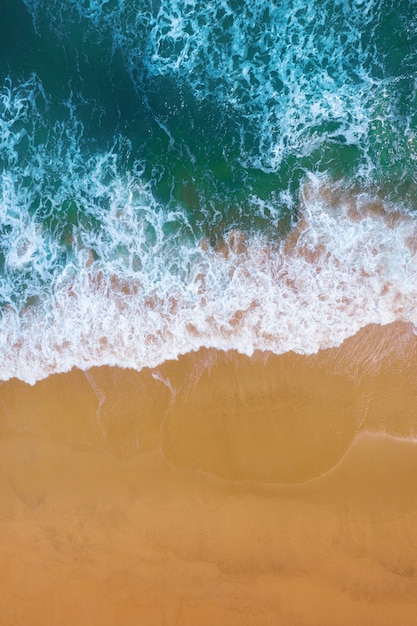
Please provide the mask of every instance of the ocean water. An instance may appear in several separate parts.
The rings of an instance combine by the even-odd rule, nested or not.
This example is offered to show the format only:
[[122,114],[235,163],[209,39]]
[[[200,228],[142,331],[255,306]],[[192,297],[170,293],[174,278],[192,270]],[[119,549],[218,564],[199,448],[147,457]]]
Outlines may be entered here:
[[255,350],[308,353],[339,344],[366,324],[403,320],[417,325],[417,4],[416,0],[68,0],[3,0],[0,30],[0,322],[1,380],[17,377],[31,383],[54,372],[105,364],[142,369],[204,346],[250,354]]

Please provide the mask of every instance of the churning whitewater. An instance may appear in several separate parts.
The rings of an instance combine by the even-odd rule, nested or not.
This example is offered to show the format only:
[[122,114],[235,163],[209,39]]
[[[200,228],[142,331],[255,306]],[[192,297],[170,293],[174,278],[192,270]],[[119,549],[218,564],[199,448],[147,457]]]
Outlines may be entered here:
[[308,353],[339,344],[366,324],[402,320],[417,325],[417,222],[416,203],[417,121],[417,8],[414,0],[383,1],[305,0],[236,1],[160,0],[59,1],[26,0],[12,6],[5,17],[24,34],[24,46],[4,42],[0,57],[0,317],[1,380],[17,377],[30,383],[56,372],[107,364],[140,369],[204,346],[252,354],[255,350]]

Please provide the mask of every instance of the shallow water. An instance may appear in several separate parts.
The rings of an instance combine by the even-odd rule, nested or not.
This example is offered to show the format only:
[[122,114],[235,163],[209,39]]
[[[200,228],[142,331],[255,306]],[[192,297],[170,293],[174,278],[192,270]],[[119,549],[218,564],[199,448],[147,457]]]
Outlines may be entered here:
[[129,366],[139,370],[201,347],[231,349],[250,354],[255,350],[311,352],[340,343],[367,323],[414,322],[415,272],[416,53],[415,2],[357,1],[274,2],[176,1],[47,2],[28,0],[5,3],[6,31],[0,56],[0,96],[1,222],[0,280],[2,380],[14,376],[32,382],[54,372],[103,364]]
[[248,357],[229,352],[202,351],[142,372],[104,367],[52,376],[31,386],[15,379],[0,386],[0,555],[0,616],[6,626],[50,623],[91,625],[98,624],[204,625],[341,624],[379,625],[414,624],[417,614],[417,558],[415,535],[417,530],[415,376],[417,360],[417,340],[407,325],[369,326],[340,346],[309,357],[292,354]]
[[258,0],[3,0],[0,41],[0,624],[7,626],[138,626],[324,626],[415,626],[417,615],[416,387],[417,347],[416,87],[417,7],[415,0]]

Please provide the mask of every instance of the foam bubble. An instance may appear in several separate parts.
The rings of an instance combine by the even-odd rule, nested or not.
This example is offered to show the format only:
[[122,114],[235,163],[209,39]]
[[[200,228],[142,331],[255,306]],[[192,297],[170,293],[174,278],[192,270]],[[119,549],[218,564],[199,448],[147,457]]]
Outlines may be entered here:
[[[373,28],[379,2],[368,2],[365,10],[342,1],[270,3],[241,2],[238,13],[227,0],[163,0],[159,3],[85,1],[49,2],[26,0],[40,31],[44,13],[58,32],[65,33],[72,19],[84,19],[104,39],[110,32],[112,45],[119,47],[136,88],[152,90],[153,79],[167,75],[191,89],[194,99],[211,99],[240,118],[241,162],[246,167],[277,170],[290,154],[296,167],[305,171],[305,182],[297,194],[288,178],[266,199],[256,192],[263,184],[248,184],[246,206],[241,210],[235,197],[210,198],[211,214],[203,206],[188,214],[173,193],[164,204],[146,177],[156,180],[171,157],[175,161],[172,172],[183,171],[172,126],[174,117],[156,115],[153,121],[166,135],[160,145],[168,151],[167,162],[144,163],[131,148],[143,139],[115,134],[101,151],[89,137],[79,114],[83,94],[70,95],[66,103],[48,96],[36,74],[21,83],[6,81],[0,93],[1,221],[0,279],[0,379],[18,377],[29,382],[69,368],[108,364],[140,369],[204,346],[252,354],[254,350],[309,353],[338,344],[365,324],[403,320],[416,324],[416,220],[410,207],[380,199],[372,183],[384,174],[384,162],[395,163],[398,154],[414,173],[416,150],[412,119],[404,113],[395,94],[399,78],[381,79],[373,75],[378,59],[374,47],[358,45],[363,26]],[[308,156],[332,143],[358,145],[362,161],[356,171],[356,187],[346,179],[336,184],[322,174],[308,174]],[[241,218],[245,211],[269,224],[268,232],[244,232],[242,226],[223,232],[216,226],[231,209]],[[285,239],[277,227],[284,204],[294,221],[297,210],[301,217]],[[202,240],[195,222],[211,217],[212,240]],[[210,180],[215,174],[204,166],[197,174]]]
[[[97,257],[80,244],[73,262],[55,274],[53,288],[45,301],[19,309],[5,307],[0,323],[1,379],[16,376],[31,383],[54,372],[105,364],[142,369],[203,346],[225,350],[234,349],[249,355],[256,349],[281,353],[291,350],[306,354],[338,344],[368,323],[384,324],[397,320],[417,323],[415,309],[417,277],[417,257],[414,243],[417,232],[417,219],[405,210],[388,206],[372,195],[353,191],[320,178],[310,176],[301,193],[302,220],[283,242],[232,230],[215,248],[203,241],[198,245],[174,243],[163,237],[156,217],[153,244],[147,248],[138,228],[140,222],[137,199],[124,197],[120,230],[115,205],[109,213],[107,239],[101,238],[102,251]],[[142,248],[141,266],[133,269],[130,255]],[[140,237],[127,243],[126,224]],[[115,255],[115,247],[127,245],[126,258]]]
[[[44,3],[39,0],[24,0],[36,23],[46,14],[49,27],[62,36],[78,21],[81,28],[91,27],[91,36],[101,39],[110,38],[112,50],[119,49],[133,81],[139,93],[151,92],[156,78],[168,76],[179,86],[186,85],[197,99],[211,101],[241,120],[240,151],[244,164],[275,172],[289,155],[304,158],[315,155],[320,148],[331,145],[357,146],[361,153],[361,165],[367,173],[374,173],[380,165],[372,140],[372,125],[378,117],[378,112],[383,103],[387,85],[392,87],[389,99],[396,142],[400,145],[408,116],[398,110],[398,88],[394,88],[395,76],[384,76],[385,54],[379,50],[378,27],[382,19],[388,19],[390,9],[378,0],[352,3],[345,0],[265,2],[214,0],[208,3],[202,0],[162,0],[157,3],[140,0],[109,2],[101,0],[72,0]],[[404,64],[414,54],[407,24],[403,24],[404,36],[410,40],[408,54],[406,46]],[[405,20],[407,11],[401,8]]]

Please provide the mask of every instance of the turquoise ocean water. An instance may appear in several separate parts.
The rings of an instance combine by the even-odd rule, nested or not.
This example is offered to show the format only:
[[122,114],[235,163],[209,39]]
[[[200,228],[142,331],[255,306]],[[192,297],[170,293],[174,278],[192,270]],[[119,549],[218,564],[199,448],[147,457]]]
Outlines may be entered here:
[[0,320],[1,380],[16,376],[32,382],[53,372],[108,363],[140,369],[205,345],[252,354],[255,349],[309,353],[338,343],[368,323],[386,323],[399,319],[417,323],[417,1],[411,0],[3,0],[0,33]]

